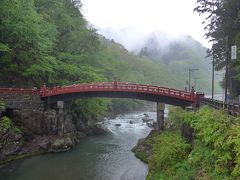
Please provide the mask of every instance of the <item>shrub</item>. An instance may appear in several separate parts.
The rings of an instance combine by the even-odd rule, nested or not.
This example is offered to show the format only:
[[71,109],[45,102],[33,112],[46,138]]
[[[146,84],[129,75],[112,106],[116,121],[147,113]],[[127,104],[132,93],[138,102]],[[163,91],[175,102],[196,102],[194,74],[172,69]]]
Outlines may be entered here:
[[12,123],[11,119],[5,116],[1,118],[0,125],[0,132],[6,131],[7,130],[11,128],[12,127]]
[[179,132],[173,131],[168,131],[170,132],[165,132],[155,137],[155,143],[153,146],[153,154],[150,159],[149,164],[150,172],[148,176],[148,180],[155,179],[163,177],[164,177],[165,180],[167,177],[173,177],[177,174],[176,169],[178,169],[179,174],[181,170],[184,171],[184,167],[182,165],[182,170],[177,167],[181,165],[178,163],[180,163],[186,160],[188,156],[190,149],[190,145],[186,143],[184,139],[181,136]]

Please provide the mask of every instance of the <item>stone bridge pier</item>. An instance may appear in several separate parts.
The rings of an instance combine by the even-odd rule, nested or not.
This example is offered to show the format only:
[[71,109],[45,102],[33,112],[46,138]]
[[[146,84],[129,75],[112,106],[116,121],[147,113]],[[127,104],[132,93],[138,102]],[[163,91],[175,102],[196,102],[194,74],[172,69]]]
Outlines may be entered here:
[[165,103],[159,102],[157,102],[157,130],[158,132],[162,132],[164,129],[164,117]]
[[57,101],[54,108],[56,110],[57,116],[57,133],[59,137],[63,137],[70,134],[74,133],[75,129],[72,118],[72,116],[69,112],[70,108],[69,106],[69,102],[67,101]]
[[48,99],[44,101],[44,111],[47,111],[49,109],[54,109],[56,111],[57,127],[57,134],[59,137],[63,137],[68,130],[66,130],[66,127],[65,127],[68,122],[67,122],[69,119],[68,115],[69,117],[68,111],[69,113],[69,107],[67,102],[65,101],[57,101],[53,103],[50,103],[50,101]]
[[58,135],[59,137],[63,137],[64,135],[65,119],[66,110],[64,106],[64,101],[57,101],[57,123]]

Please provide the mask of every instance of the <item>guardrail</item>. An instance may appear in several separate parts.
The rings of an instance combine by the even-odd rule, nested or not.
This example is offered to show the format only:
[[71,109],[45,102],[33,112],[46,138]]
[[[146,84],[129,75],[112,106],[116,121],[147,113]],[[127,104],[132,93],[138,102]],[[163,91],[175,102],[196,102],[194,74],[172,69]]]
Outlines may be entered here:
[[240,106],[239,104],[231,103],[224,103],[223,101],[211,99],[212,98],[201,98],[201,104],[207,105],[216,109],[225,111],[226,112],[230,115],[235,116],[239,116],[240,114]]

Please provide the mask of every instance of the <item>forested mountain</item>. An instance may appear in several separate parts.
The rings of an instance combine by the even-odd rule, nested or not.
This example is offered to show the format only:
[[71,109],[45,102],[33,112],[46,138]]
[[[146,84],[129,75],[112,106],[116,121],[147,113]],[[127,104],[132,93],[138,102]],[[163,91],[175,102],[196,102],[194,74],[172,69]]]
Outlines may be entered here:
[[[164,54],[159,57],[159,62],[149,55],[141,52],[141,56],[130,53],[121,45],[105,38],[97,34],[95,29],[91,27],[83,17],[80,10],[81,4],[79,0],[1,0],[0,5],[0,86],[9,87],[39,87],[45,84],[48,86],[72,84],[73,83],[111,81],[116,80],[167,86],[184,89],[185,83],[188,74],[187,69],[183,69],[187,62],[191,64],[190,69],[200,62],[200,57],[197,55],[199,47],[202,53],[203,49],[197,42],[191,41],[196,44],[190,51],[184,43],[168,45],[172,47],[168,50],[180,51],[174,57]],[[114,101],[99,99],[93,99],[91,100],[78,100],[73,103],[77,108],[73,108],[76,114],[86,119],[98,119],[110,108]],[[208,77],[206,72],[209,72],[198,66],[200,78],[198,81],[199,87],[205,87]],[[180,55],[185,53],[192,58],[198,57],[194,63],[185,57]]]
[[[186,35],[176,36],[171,35],[167,33],[160,31],[156,31],[144,36],[139,33],[137,33],[131,28],[117,30],[106,28],[108,29],[99,30],[100,33],[103,34],[110,39],[114,39],[118,42],[120,42],[133,53],[138,55],[142,58],[146,58],[150,60],[156,64],[156,66],[161,66],[161,68],[168,72],[170,72],[172,81],[174,81],[173,85],[170,81],[168,85],[182,89],[187,86],[188,82],[188,72],[189,68],[194,69],[200,69],[192,74],[191,83],[198,91],[202,91],[206,93],[211,93],[211,67],[212,59],[207,57],[207,48],[204,47],[198,42],[191,37]],[[221,92],[219,84],[220,79],[217,76],[215,85],[216,89],[216,92]],[[139,41],[135,40],[138,36]],[[129,37],[133,34],[133,38]]]
[[[192,77],[191,84],[195,86],[198,91],[209,92],[211,91],[211,59],[207,58],[207,49],[198,42],[191,37],[186,35],[183,35],[176,38],[172,38],[172,37],[165,33],[159,32],[153,32],[148,38],[143,45],[139,52],[139,56],[147,56],[156,63],[163,65],[171,72],[174,77],[178,79],[176,86],[180,88],[183,82],[188,81],[188,72],[189,68],[194,69],[199,69],[193,73],[192,72]],[[217,90],[219,90],[219,86],[220,85],[216,84]]]

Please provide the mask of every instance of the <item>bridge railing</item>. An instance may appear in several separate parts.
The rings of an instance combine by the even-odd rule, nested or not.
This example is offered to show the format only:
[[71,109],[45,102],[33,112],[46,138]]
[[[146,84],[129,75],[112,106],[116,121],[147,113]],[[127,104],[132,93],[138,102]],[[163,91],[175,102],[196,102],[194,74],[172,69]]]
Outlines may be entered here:
[[99,91],[119,91],[136,92],[140,92],[159,95],[167,96],[194,102],[196,101],[198,95],[196,93],[192,92],[188,92],[176,89],[170,88],[151,85],[139,84],[120,82],[115,82],[117,81],[113,82],[90,83],[75,84],[71,85],[51,87],[51,88],[44,86],[39,89],[34,89],[12,88],[0,88],[0,93],[33,94],[37,94],[43,97],[55,96],[56,95],[68,93],[86,92]]
[[69,93],[79,92],[94,91],[120,91],[137,92],[141,92],[155,94],[159,95],[159,94],[163,95],[170,96],[186,100],[192,101],[196,98],[196,94],[170,88],[162,87],[150,85],[138,84],[131,83],[117,82],[105,82],[101,83],[93,83],[75,84],[67,86],[49,88],[45,87],[41,88],[40,93],[42,97],[52,96],[60,94]]
[[175,89],[163,87],[155,86],[151,85],[135,84],[130,84],[126,83],[118,82],[117,87],[117,89],[126,90],[131,90],[135,91],[135,90],[143,92],[149,92],[153,94],[159,94],[171,96],[181,98],[188,100],[193,100],[195,97],[195,95],[191,93]]
[[216,109],[225,111],[226,112],[231,115],[235,116],[239,116],[240,114],[240,105],[238,104],[230,103],[226,103],[222,101],[209,98],[201,98],[201,104],[206,105],[207,105]]

